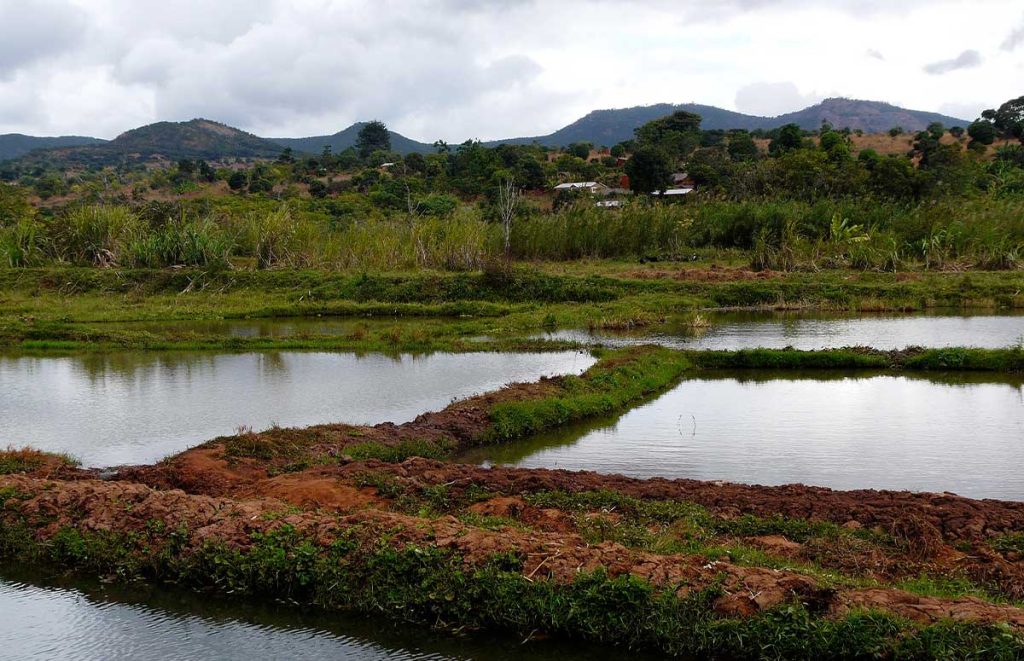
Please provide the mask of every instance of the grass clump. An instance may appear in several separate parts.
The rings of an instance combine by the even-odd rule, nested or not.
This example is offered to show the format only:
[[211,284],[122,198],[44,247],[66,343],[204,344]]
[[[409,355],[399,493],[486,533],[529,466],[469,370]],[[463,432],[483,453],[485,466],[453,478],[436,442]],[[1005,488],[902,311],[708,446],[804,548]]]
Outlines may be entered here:
[[21,473],[30,473],[45,468],[59,469],[65,467],[73,468],[79,466],[80,462],[67,454],[59,453],[48,453],[26,447],[20,449],[8,448],[0,452],[0,475],[5,475]]
[[1012,533],[998,536],[990,540],[989,544],[993,549],[1002,553],[1008,553],[1012,552],[1024,556],[1024,533]]
[[679,352],[653,347],[640,347],[601,355],[601,360],[580,377],[566,377],[560,381],[561,392],[556,395],[539,399],[501,403],[494,406],[490,413],[492,428],[485,441],[508,441],[585,418],[609,413],[666,388],[680,378],[691,365],[688,359]]
[[367,442],[347,446],[344,451],[355,460],[377,459],[387,463],[400,463],[411,457],[420,457],[440,460],[448,458],[456,447],[456,443],[450,439],[429,440],[421,439],[405,439],[394,445],[374,442]]

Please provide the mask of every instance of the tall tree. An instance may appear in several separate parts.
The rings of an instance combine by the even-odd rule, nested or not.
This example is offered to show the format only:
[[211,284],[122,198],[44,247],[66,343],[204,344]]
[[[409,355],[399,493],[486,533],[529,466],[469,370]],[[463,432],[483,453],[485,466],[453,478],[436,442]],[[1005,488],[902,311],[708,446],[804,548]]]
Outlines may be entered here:
[[685,158],[700,144],[701,137],[700,130],[701,116],[683,111],[678,111],[670,115],[649,122],[634,130],[638,143],[658,148],[677,160]]
[[626,163],[624,168],[629,180],[631,190],[638,193],[648,193],[663,190],[668,186],[673,169],[673,160],[663,149],[655,145],[643,144],[635,150],[632,156]]
[[1024,96],[1004,102],[998,109],[989,109],[982,112],[982,118],[990,121],[998,131],[1001,137],[1008,139],[1015,138],[1024,143]]
[[382,122],[378,120],[373,120],[362,127],[359,131],[356,143],[356,148],[360,158],[365,159],[369,157],[374,151],[391,151],[391,145],[390,134],[386,125]]
[[791,123],[781,127],[778,131],[776,137],[769,143],[769,152],[773,155],[777,155],[803,147],[803,133],[798,124]]

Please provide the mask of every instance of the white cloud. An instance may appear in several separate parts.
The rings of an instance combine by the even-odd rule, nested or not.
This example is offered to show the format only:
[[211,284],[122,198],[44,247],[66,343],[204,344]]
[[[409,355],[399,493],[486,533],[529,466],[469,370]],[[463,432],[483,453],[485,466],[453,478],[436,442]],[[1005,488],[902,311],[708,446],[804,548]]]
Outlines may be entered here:
[[[425,141],[546,134],[596,108],[693,101],[765,114],[793,111],[820,99],[822,93],[883,100],[932,111],[961,99],[989,99],[993,105],[1018,94],[1021,59],[1008,49],[986,58],[952,88],[938,76],[923,76],[920,68],[976,46],[961,24],[965,8],[984,1],[987,21],[1011,25],[1020,19],[1019,0],[864,1],[860,0],[640,0],[631,4],[601,0],[217,0],[0,0],[0,130],[42,134],[81,133],[108,137],[144,123],[204,116],[264,135],[293,136],[333,133],[356,121],[379,117],[396,130]],[[929,39],[907,40],[907,24]]]

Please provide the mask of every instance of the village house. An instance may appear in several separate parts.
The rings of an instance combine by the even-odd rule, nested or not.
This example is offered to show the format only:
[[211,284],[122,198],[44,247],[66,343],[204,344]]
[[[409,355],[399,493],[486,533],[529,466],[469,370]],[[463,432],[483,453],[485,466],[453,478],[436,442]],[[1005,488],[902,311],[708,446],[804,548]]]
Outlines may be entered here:
[[598,182],[589,181],[587,182],[569,182],[556,185],[554,188],[555,193],[563,191],[571,192],[576,191],[587,192],[596,195],[605,196],[611,193],[612,189],[605,185]]

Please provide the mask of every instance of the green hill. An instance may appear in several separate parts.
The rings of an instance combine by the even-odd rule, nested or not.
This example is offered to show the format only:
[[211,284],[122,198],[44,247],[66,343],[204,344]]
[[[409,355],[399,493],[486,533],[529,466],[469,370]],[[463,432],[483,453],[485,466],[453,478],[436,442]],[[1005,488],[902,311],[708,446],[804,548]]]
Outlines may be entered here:
[[161,156],[174,160],[185,158],[202,159],[214,159],[226,157],[273,157],[280,153],[281,147],[274,142],[217,122],[205,119],[195,119],[185,122],[160,122],[127,131],[102,147],[122,155],[145,157]]
[[127,161],[198,159],[214,160],[229,158],[273,158],[283,149],[275,143],[224,124],[204,119],[194,119],[186,122],[159,122],[127,131],[108,142],[92,145],[73,147],[63,147],[31,152],[20,159],[26,163],[43,161],[82,165],[109,165]]
[[[338,153],[350,147],[355,147],[359,131],[368,123],[360,122],[352,125],[347,128],[332,135],[307,137],[303,138],[271,138],[273,142],[284,147],[290,147],[293,151],[312,154],[318,154],[322,153],[324,146],[330,146],[333,153]],[[404,155],[410,153],[432,153],[434,149],[432,145],[415,141],[393,131],[389,131],[393,150]]]
[[0,161],[17,158],[37,149],[46,149],[64,147],[72,147],[102,144],[107,141],[96,138],[81,136],[67,136],[45,137],[31,136],[17,133],[0,135]]

